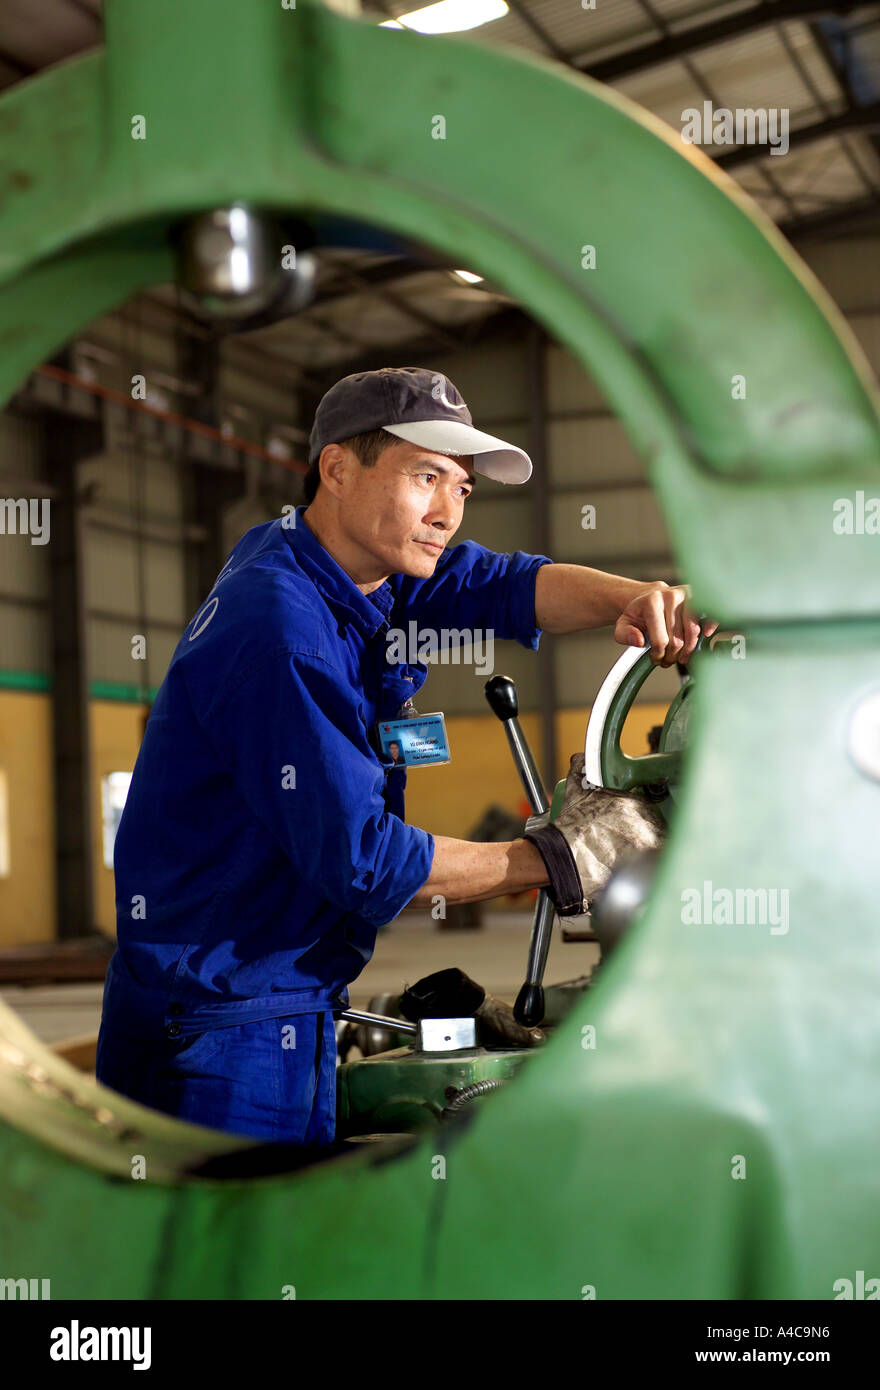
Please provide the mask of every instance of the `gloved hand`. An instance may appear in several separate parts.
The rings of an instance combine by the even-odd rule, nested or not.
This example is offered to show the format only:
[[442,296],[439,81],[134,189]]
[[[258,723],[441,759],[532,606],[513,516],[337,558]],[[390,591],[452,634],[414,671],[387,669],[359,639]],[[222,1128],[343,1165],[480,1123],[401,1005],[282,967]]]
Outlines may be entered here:
[[450,968],[432,973],[405,990],[398,1001],[401,1015],[414,1023],[426,1018],[475,1017],[478,1044],[517,1047],[533,1046],[545,1041],[546,1034],[539,1028],[527,1028],[518,1023],[509,1004],[491,995],[458,968]]
[[506,1002],[486,993],[483,1004],[476,1010],[477,1032],[477,1040],[481,1045],[494,1046],[503,1046],[512,1048],[534,1046],[546,1041],[546,1033],[539,1027],[528,1028],[520,1024],[515,1018],[512,1006]]
[[584,914],[592,897],[605,885],[618,860],[629,852],[658,848],[666,837],[666,825],[659,811],[639,795],[594,786],[584,778],[584,754],[572,755],[560,814],[552,824],[540,824],[546,817],[532,818],[526,825],[523,837],[535,844],[543,858],[550,880],[547,891],[560,917]]

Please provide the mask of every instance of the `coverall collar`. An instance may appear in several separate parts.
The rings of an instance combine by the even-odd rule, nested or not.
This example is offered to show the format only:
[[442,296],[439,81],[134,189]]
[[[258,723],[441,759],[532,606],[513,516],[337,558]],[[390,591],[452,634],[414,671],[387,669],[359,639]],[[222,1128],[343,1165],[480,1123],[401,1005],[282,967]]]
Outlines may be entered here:
[[369,595],[365,595],[320,542],[302,517],[307,506],[301,505],[295,508],[296,521],[292,528],[282,527],[282,532],[296,557],[298,563],[335,611],[340,613],[359,630],[365,638],[372,637],[388,620],[395,601],[395,593],[388,579]]

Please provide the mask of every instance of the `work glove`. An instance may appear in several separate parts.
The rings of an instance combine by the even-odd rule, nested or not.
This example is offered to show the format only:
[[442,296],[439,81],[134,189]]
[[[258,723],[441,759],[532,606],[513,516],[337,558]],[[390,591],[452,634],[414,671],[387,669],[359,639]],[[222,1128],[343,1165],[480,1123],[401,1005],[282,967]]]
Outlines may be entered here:
[[518,1023],[509,1004],[491,995],[457,967],[434,972],[406,989],[399,1000],[399,1012],[410,1021],[417,1022],[425,1018],[456,1018],[473,1016],[476,1021],[477,1042],[481,1045],[516,1047],[534,1046],[545,1041],[546,1034],[539,1028],[527,1028]]
[[523,837],[534,843],[542,856],[550,881],[547,891],[558,914],[563,917],[584,914],[591,900],[605,884],[618,860],[633,851],[657,849],[663,842],[666,835],[665,820],[656,808],[637,794],[615,791],[592,784],[584,777],[584,754],[572,755],[560,814],[551,825],[548,812],[527,821]]

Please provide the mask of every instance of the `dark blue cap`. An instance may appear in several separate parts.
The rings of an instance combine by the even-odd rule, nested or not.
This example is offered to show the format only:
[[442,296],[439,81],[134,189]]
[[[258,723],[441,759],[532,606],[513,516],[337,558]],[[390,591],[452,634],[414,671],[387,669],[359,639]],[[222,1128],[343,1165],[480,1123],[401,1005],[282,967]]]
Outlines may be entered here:
[[314,464],[327,444],[342,443],[352,437],[381,429],[430,451],[455,457],[472,455],[474,470],[505,483],[523,483],[531,476],[532,466],[528,455],[516,446],[475,429],[466,403],[454,384],[442,373],[416,367],[384,368],[345,376],[326,393],[318,405],[309,443],[309,462]]

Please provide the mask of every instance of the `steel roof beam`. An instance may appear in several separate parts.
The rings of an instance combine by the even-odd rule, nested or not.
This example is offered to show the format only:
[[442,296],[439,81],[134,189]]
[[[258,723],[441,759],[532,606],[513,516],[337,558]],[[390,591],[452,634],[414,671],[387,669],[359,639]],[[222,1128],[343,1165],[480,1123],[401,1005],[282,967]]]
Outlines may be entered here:
[[787,20],[818,18],[835,14],[846,14],[865,7],[856,0],[776,0],[773,4],[763,0],[760,4],[738,13],[672,34],[598,62],[569,60],[571,66],[597,80],[607,83],[662,64],[691,55],[700,50]]

